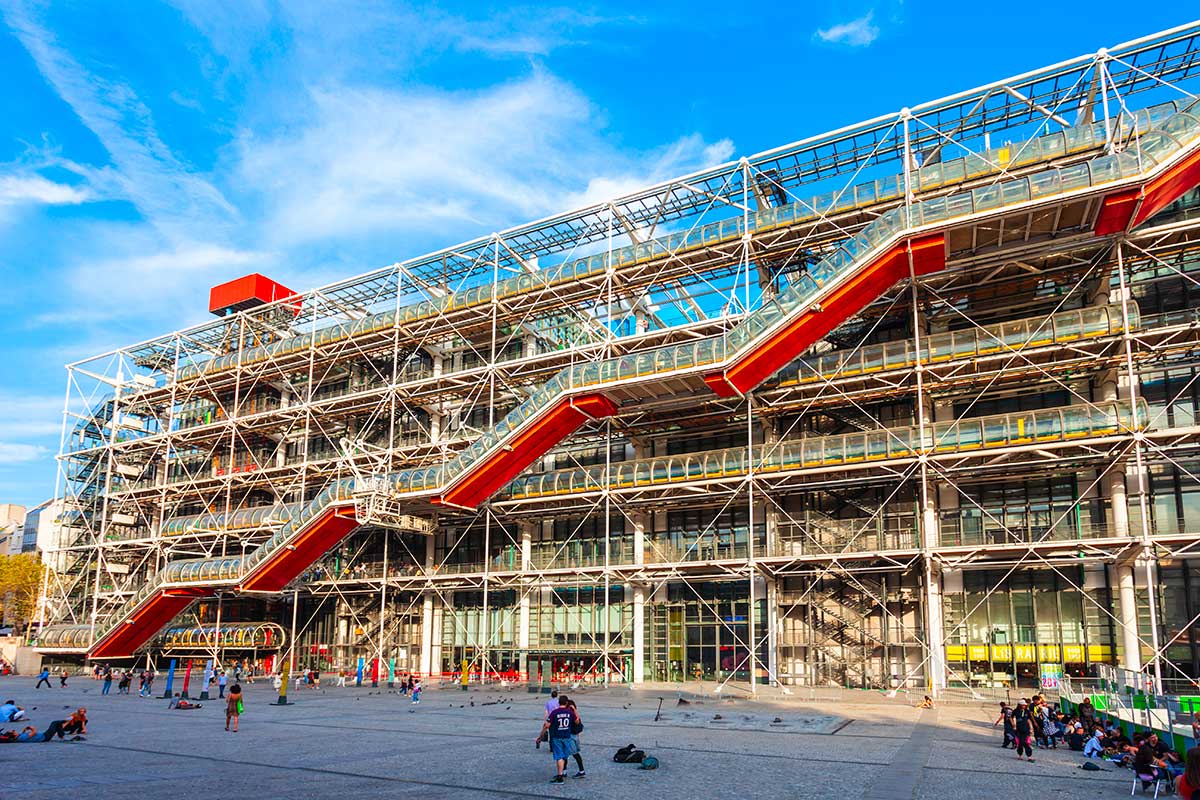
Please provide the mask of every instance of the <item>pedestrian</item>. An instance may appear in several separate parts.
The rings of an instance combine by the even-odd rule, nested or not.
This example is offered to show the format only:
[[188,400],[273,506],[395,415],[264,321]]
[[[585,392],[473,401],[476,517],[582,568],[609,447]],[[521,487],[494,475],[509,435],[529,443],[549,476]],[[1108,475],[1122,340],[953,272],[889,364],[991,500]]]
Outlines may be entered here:
[[574,747],[575,751],[573,755],[578,769],[575,778],[582,778],[586,776],[583,759],[581,754],[579,742],[579,735],[583,729],[583,724],[579,715],[576,703],[572,700],[568,700],[568,707],[575,713],[575,718],[571,730],[571,737],[574,742]]
[[410,682],[412,687],[411,692],[411,704],[419,704],[420,700],[421,683],[419,679],[414,682]]
[[551,753],[556,765],[556,774],[550,783],[563,783],[567,760],[576,752],[575,741],[572,737],[571,732],[578,718],[570,707],[568,698],[564,695],[559,697],[559,706],[548,714],[536,741],[540,741],[545,736],[549,739]]
[[1000,714],[998,718],[994,723],[994,727],[1003,723],[1003,735],[1002,748],[1006,749],[1012,745],[1015,745],[1015,730],[1013,726],[1013,710],[1007,703],[1002,701],[1000,704]]
[[340,687],[345,687],[347,674],[345,669],[341,669],[343,670],[339,670],[339,674],[337,686]]
[[1046,742],[1046,746],[1052,749],[1057,749],[1057,738],[1059,731],[1056,716],[1052,707],[1044,701],[1041,708],[1042,718],[1042,735]]
[[155,677],[155,671],[151,668],[146,670],[145,679],[145,696],[148,697],[152,696],[152,688]]
[[230,731],[230,723],[232,720],[232,732],[237,732],[240,715],[243,711],[242,693],[240,684],[235,683],[231,687],[227,697],[225,730]]
[[1032,742],[1035,720],[1026,699],[1021,699],[1013,715],[1014,728],[1016,737],[1017,759],[1033,762],[1032,751]]
[[415,681],[414,676],[410,674],[407,684],[407,692],[411,695],[414,690],[415,685]]
[[102,695],[108,695],[112,686],[113,676],[111,668],[106,665],[103,672],[103,676]]
[[146,673],[144,669],[143,671],[139,673],[139,696],[142,696],[144,691],[146,679]]
[[67,688],[67,683],[69,674],[66,668],[63,668],[60,673],[59,677],[60,681],[60,688]]
[[122,671],[120,680],[118,684],[118,693],[121,694],[128,695],[130,689],[132,678],[132,672],[127,669]]
[[224,698],[227,682],[225,671],[219,672],[217,681],[219,693],[219,698]]
[[1085,696],[1079,705],[1078,712],[1080,720],[1088,731],[1092,730],[1096,723],[1096,711],[1089,697]]
[[50,679],[49,681],[50,672],[47,667],[44,666],[38,677],[39,679],[34,689],[40,688],[43,682],[46,684],[47,688],[51,688]]

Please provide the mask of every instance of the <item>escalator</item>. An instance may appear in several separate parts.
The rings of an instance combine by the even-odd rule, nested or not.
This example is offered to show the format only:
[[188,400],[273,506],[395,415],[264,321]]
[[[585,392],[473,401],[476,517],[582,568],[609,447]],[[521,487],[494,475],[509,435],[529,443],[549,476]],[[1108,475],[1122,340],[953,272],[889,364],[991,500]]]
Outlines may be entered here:
[[[1159,121],[1139,138],[1139,150],[1106,155],[957,193],[914,202],[883,214],[722,335],[565,368],[448,464],[380,476],[395,493],[426,502],[468,509],[476,507],[583,424],[615,415],[622,408],[662,396],[710,391],[724,398],[748,393],[897,282],[944,269],[948,252],[961,252],[984,231],[1014,229],[1028,236],[1054,236],[1060,226],[1078,225],[1092,208],[1096,235],[1113,235],[1142,222],[1200,182],[1200,101]],[[354,506],[355,480],[334,481],[312,499],[266,543],[242,557],[172,561],[98,631],[89,655],[110,658],[130,655],[197,596],[207,596],[219,589],[271,592],[280,590],[358,525]]]

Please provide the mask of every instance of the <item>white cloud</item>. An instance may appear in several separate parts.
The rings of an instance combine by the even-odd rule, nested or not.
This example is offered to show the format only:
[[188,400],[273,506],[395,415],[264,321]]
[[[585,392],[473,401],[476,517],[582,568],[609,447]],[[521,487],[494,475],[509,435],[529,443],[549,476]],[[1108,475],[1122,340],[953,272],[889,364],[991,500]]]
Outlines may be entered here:
[[311,91],[310,118],[271,138],[244,133],[239,144],[242,183],[259,188],[267,217],[262,227],[273,236],[272,246],[381,231],[444,230],[450,235],[480,234],[619,192],[629,187],[727,159],[733,146],[726,140],[710,144],[697,135],[686,136],[670,146],[640,154],[620,150],[606,138],[602,113],[571,85],[537,69],[526,78],[472,92],[411,91],[331,86]]
[[[182,242],[173,246],[161,246],[156,237],[143,230],[110,225],[94,230],[93,240],[104,257],[81,259],[68,267],[58,305],[34,316],[32,321],[38,325],[102,324],[117,320],[137,323],[155,333],[167,332],[156,328],[177,329],[201,320],[207,307],[207,290],[210,286],[251,271],[273,259],[272,254],[202,242]],[[121,287],[130,291],[95,292],[97,286]]]
[[47,458],[51,455],[48,448],[40,446],[28,444],[0,442],[0,464],[8,465],[40,461]]
[[166,116],[177,106],[215,108],[237,96],[237,135],[215,153],[213,171],[202,172],[174,153],[158,132],[153,113],[109,62],[83,57],[92,51],[58,39],[44,6],[4,11],[6,19],[44,77],[109,152],[110,165],[81,165],[47,151],[22,171],[37,176],[49,166],[79,177],[68,184],[14,186],[10,191],[84,202],[83,198],[132,201],[145,220],[57,219],[42,262],[55,264],[54,281],[29,322],[72,329],[72,343],[102,343],[105,349],[204,320],[208,287],[249,271],[265,271],[297,290],[549,214],[564,211],[730,158],[732,144],[691,134],[661,147],[632,152],[606,130],[605,114],[575,87],[536,65],[508,82],[484,75],[477,88],[452,91],[420,86],[399,73],[395,65],[467,51],[493,57],[542,54],[577,42],[598,26],[636,24],[636,20],[600,18],[566,9],[518,9],[470,21],[433,9],[411,10],[369,1],[362,14],[347,14],[317,4],[247,3],[236,11],[217,5],[180,0],[190,21],[209,39],[213,49],[201,62],[213,96],[181,86],[159,110]]
[[49,205],[74,205],[90,201],[94,197],[89,187],[78,187],[55,182],[35,173],[24,175],[0,175],[0,204],[35,203]]
[[841,44],[853,47],[867,47],[876,40],[880,33],[879,27],[873,24],[874,11],[871,10],[861,17],[844,23],[836,24],[828,28],[818,29],[815,33],[816,37],[828,43]]
[[27,395],[0,390],[0,440],[24,439],[59,435],[61,431],[64,397],[49,395]]
[[217,188],[176,156],[158,134],[152,113],[127,83],[91,72],[58,43],[54,35],[21,7],[8,8],[6,21],[33,59],[42,75],[107,150],[115,167],[114,176],[121,191],[161,233],[171,239],[195,237],[198,230],[225,229],[236,220],[236,212]]
[[718,165],[729,160],[735,152],[733,142],[726,138],[708,144],[698,133],[682,137],[670,145],[652,152],[633,167],[633,171],[623,175],[602,175],[590,179],[585,190],[569,198],[566,207],[578,207],[605,201],[701,168]]

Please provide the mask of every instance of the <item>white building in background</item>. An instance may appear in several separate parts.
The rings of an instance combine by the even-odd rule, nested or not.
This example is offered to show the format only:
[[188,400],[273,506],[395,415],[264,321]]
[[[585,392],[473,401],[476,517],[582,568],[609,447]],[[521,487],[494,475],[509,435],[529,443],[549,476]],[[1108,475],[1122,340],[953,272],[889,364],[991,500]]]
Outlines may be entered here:
[[22,532],[25,520],[26,510],[25,506],[16,504],[0,504],[0,554],[13,554],[21,552],[22,542]]
[[46,561],[46,554],[55,551],[64,546],[62,539],[63,527],[60,520],[62,512],[62,500],[50,499],[36,506],[25,514],[19,543],[14,541],[12,553],[38,552]]

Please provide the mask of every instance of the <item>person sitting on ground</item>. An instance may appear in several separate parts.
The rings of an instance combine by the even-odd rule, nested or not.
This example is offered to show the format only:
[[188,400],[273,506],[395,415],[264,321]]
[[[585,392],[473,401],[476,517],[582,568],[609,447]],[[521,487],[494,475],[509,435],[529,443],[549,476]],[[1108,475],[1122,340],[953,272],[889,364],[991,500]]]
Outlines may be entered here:
[[1200,747],[1193,747],[1186,752],[1184,771],[1175,781],[1175,790],[1180,800],[1200,800]]
[[933,699],[928,695],[926,695],[921,703],[916,706],[919,709],[932,709],[934,706]]
[[180,693],[176,692],[169,702],[168,708],[179,710],[192,710],[201,708],[203,704],[193,703],[186,699],[182,699]]
[[28,720],[28,716],[23,708],[17,705],[14,700],[9,699],[0,707],[0,722],[11,722]]
[[16,742],[50,742],[56,736],[60,739],[65,739],[66,734],[75,731],[76,735],[72,737],[72,741],[84,741],[83,731],[77,727],[71,726],[72,720],[75,716],[74,713],[70,719],[52,721],[47,729],[41,733],[31,726],[24,727]]
[[[1083,751],[1085,742],[1083,729],[1082,725],[1076,725],[1066,734],[1065,739],[1068,748],[1073,751]],[[1096,741],[1096,745],[1098,748],[1100,743],[1099,734],[1099,730],[1093,737]]]
[[1101,742],[1104,748],[1106,755],[1120,755],[1126,752],[1132,746],[1132,742],[1119,727],[1111,727],[1104,736]]
[[[1104,754],[1105,750],[1103,743],[1102,728],[1097,726],[1092,735],[1087,741],[1082,748],[1085,757],[1090,758],[1099,758]],[[1075,749],[1072,745],[1071,749]]]
[[80,707],[65,720],[63,726],[63,733],[72,733],[80,735],[86,735],[87,731],[87,723],[86,708]]

